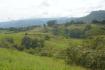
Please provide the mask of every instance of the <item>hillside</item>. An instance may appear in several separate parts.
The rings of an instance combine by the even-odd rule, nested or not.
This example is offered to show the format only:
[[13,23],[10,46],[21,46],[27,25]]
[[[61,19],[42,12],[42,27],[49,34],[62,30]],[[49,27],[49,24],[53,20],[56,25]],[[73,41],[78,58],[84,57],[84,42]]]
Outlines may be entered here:
[[46,57],[36,56],[24,53],[25,52],[21,52],[13,50],[8,49],[0,48],[0,70],[86,70],[82,68],[77,66],[70,66],[70,67],[64,64],[65,63],[61,60],[50,58]]
[[101,10],[99,11],[94,11],[89,14],[86,16],[75,19],[73,20],[78,21],[83,21],[89,23],[93,20],[97,20],[100,21],[105,20],[105,11]]
[[[20,27],[18,32],[14,30],[5,29],[1,29],[0,32],[1,32],[0,37],[0,70],[85,70],[88,68],[90,68],[90,70],[98,70],[98,69],[95,68],[103,68],[99,70],[104,70],[104,63],[100,63],[105,61],[104,57],[105,45],[105,29],[104,24],[93,24],[95,23],[89,24],[69,24],[69,22],[67,26],[66,26],[63,24],[57,26],[57,28],[49,26],[47,26],[47,29],[42,27],[35,27],[31,29],[25,31],[21,31],[20,29]],[[95,61],[96,64],[95,65],[93,61]],[[85,69],[83,68],[84,66],[85,68]],[[102,56],[99,55],[101,54]],[[83,67],[78,67],[81,66]],[[27,41],[29,42],[26,42]],[[84,53],[85,52],[87,53]],[[88,53],[89,52],[91,53]],[[97,57],[99,58],[96,58]],[[98,65],[100,66],[97,66]]]

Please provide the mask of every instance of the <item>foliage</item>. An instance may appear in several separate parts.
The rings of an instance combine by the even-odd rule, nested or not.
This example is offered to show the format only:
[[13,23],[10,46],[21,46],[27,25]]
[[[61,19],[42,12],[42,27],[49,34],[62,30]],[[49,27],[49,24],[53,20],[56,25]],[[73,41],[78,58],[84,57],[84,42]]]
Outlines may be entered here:
[[26,35],[25,35],[22,40],[22,43],[21,44],[27,48],[30,48],[31,44],[31,39]]
[[67,57],[66,62],[70,64],[74,64],[83,66],[89,68],[93,70],[104,70],[105,68],[105,37],[97,37],[93,38],[89,40],[84,42],[83,45],[84,46],[76,47],[71,47],[66,50],[67,52]]
[[47,22],[47,26],[51,27],[56,25],[57,23],[57,21],[55,20],[51,20]]
[[32,39],[29,37],[27,36],[29,35],[25,35],[22,40],[22,43],[21,43],[25,48],[29,49],[30,48],[43,47],[44,47],[44,40],[40,40],[42,39],[38,40],[36,37],[36,39]]

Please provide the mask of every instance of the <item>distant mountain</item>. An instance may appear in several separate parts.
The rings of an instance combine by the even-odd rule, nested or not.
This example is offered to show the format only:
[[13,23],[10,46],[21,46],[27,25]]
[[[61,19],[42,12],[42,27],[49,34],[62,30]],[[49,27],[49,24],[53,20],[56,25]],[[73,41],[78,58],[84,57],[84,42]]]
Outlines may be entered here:
[[70,18],[65,17],[62,17],[58,18],[44,18],[30,19],[18,20],[6,22],[0,22],[0,28],[5,28],[16,27],[16,28],[20,27],[24,27],[36,25],[40,25],[45,24],[50,20],[57,20],[58,23],[64,23],[70,20]]
[[0,27],[3,28],[16,27],[24,27],[36,25],[40,25],[45,23],[47,21],[44,19],[25,19],[23,20],[17,20],[5,22],[0,22]]
[[24,27],[36,25],[40,25],[45,24],[50,20],[57,20],[57,21],[59,24],[71,21],[71,20],[78,21],[83,21],[89,23],[93,20],[99,20],[97,21],[105,20],[105,11],[103,10],[99,10],[101,11],[94,11],[92,12],[88,15],[83,17],[75,18],[64,17],[52,18],[44,18],[30,19],[19,20],[4,22],[0,22],[0,28],[4,28],[17,27],[15,28],[20,27]]
[[105,20],[105,11],[103,10],[99,10],[101,11],[94,11],[89,14],[89,15],[82,17],[74,19],[76,21],[83,21],[89,23],[93,20],[97,20],[100,21]]

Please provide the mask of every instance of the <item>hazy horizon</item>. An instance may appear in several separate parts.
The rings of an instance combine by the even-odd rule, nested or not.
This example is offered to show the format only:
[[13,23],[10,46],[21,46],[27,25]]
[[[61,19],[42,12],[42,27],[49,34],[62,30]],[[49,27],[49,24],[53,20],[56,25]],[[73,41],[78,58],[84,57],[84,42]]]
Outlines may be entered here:
[[105,1],[103,0],[94,0],[96,1],[88,0],[72,0],[74,1],[70,0],[0,0],[0,22],[4,21],[17,20],[21,19],[36,18],[49,18],[53,17],[51,18],[60,17],[81,17],[89,14],[90,12],[98,10],[105,10]]

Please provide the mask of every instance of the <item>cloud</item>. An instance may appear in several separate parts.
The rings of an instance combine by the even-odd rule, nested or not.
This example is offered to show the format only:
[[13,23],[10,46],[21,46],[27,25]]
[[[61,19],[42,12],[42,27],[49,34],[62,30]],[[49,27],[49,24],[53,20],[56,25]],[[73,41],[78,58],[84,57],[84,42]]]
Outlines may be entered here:
[[43,1],[39,6],[40,7],[49,7],[50,5],[47,1]]
[[86,15],[90,12],[96,10],[105,10],[105,0],[0,0],[0,20],[15,20],[19,19],[32,18],[50,17],[66,17],[64,16],[71,17],[78,17]]

